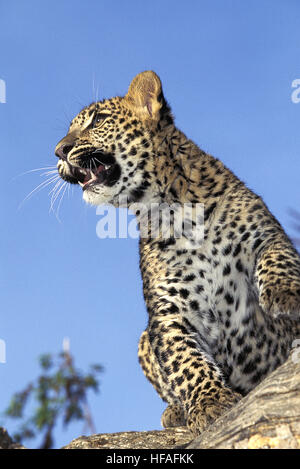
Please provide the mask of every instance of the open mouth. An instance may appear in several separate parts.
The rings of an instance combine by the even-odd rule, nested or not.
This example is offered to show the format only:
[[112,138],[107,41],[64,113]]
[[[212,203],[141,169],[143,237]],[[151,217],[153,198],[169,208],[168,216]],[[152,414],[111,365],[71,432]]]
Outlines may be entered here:
[[81,158],[82,164],[81,166],[73,166],[68,163],[68,167],[72,181],[69,182],[77,183],[85,190],[93,186],[101,184],[108,186],[112,186],[119,180],[121,173],[120,167],[113,155],[96,152],[94,152]]

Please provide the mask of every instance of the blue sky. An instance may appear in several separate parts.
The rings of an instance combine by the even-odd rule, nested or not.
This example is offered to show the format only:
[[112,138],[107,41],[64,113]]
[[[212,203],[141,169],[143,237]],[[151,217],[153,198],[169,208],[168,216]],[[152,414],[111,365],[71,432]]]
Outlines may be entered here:
[[[249,187],[261,195],[289,234],[293,234],[289,207],[299,209],[300,139],[300,105],[292,102],[292,81],[300,77],[300,4],[298,0],[253,0],[249,3],[238,0],[161,0],[61,1],[0,1],[0,78],[6,82],[6,103],[0,103],[0,143],[2,174],[0,203],[2,224],[0,234],[1,258],[0,277],[1,287],[0,338],[6,341],[7,362],[0,365],[0,411],[6,407],[13,392],[21,389],[38,373],[37,358],[42,353],[60,351],[64,336],[70,337],[72,352],[79,367],[86,370],[89,364],[99,362],[106,368],[101,377],[100,394],[89,399],[97,432],[158,429],[164,405],[144,377],[137,361],[138,339],[147,322],[138,263],[138,241],[131,239],[100,240],[96,235],[96,226],[99,219],[95,207],[88,207],[81,199],[81,189],[76,187],[62,201],[58,218],[50,211],[49,187],[20,205],[29,192],[43,180],[36,172],[20,175],[29,170],[55,164],[54,146],[65,135],[70,120],[82,107],[95,99],[125,94],[132,78],[144,69],[153,69],[161,77],[165,95],[172,107],[178,126],[202,148],[223,160]],[[61,446],[82,433],[82,424],[77,424],[64,433],[58,427],[56,445]],[[13,432],[13,422],[2,422]]]

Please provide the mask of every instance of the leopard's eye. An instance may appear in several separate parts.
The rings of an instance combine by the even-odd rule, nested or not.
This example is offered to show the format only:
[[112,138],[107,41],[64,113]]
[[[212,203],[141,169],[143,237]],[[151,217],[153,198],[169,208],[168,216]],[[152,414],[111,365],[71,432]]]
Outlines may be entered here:
[[104,122],[105,119],[109,117],[109,114],[103,113],[96,113],[91,123],[92,127],[98,126],[100,123]]

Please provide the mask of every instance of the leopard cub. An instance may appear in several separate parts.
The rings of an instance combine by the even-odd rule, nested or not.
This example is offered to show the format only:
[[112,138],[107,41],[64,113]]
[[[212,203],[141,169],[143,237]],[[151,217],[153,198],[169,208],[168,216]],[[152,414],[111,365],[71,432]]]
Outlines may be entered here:
[[[81,186],[84,200],[94,205],[107,204],[119,205],[122,199],[128,206],[138,202],[145,207],[144,213],[137,212],[138,221],[144,233],[140,240],[140,263],[145,301],[149,315],[148,326],[141,336],[138,354],[145,375],[168,406],[162,417],[162,424],[166,426],[187,425],[194,434],[200,433],[207,425],[248,392],[287,358],[293,339],[299,334],[298,315],[300,308],[300,260],[298,254],[282,228],[261,199],[245,186],[221,161],[206,153],[176,128],[170,108],[164,96],[160,79],[153,71],[145,71],[134,78],[126,95],[93,103],[82,110],[72,121],[67,135],[58,143],[55,152],[58,157],[58,172],[64,180]],[[199,203],[204,206],[202,243],[193,242],[184,231],[178,236],[178,214],[171,215],[169,235],[159,228],[156,236],[151,236],[151,217],[145,217],[145,211],[150,213],[153,204],[166,206],[191,207],[190,226],[196,224],[193,215]],[[161,228],[162,222],[160,218],[157,225]]]

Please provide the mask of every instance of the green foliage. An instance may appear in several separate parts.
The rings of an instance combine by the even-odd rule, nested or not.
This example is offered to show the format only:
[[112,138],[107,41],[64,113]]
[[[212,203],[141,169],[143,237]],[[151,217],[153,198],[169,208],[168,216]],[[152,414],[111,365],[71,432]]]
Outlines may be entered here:
[[[97,393],[99,389],[99,384],[96,376],[103,370],[100,365],[92,365],[88,373],[84,374],[75,368],[73,359],[69,352],[63,352],[57,356],[53,356],[49,354],[42,355],[39,359],[39,363],[41,368],[41,373],[35,382],[30,383],[25,389],[20,392],[14,394],[8,407],[5,411],[4,416],[21,420],[20,428],[14,436],[15,441],[20,442],[43,434],[43,440],[40,448],[47,449],[53,447],[54,440],[53,435],[54,428],[59,419],[62,419],[63,425],[68,426],[73,420],[83,420],[93,433],[95,432],[87,401],[87,394],[88,390],[92,390]],[[34,410],[31,416],[26,419],[24,415],[26,405],[29,400],[33,400],[35,404]]]

